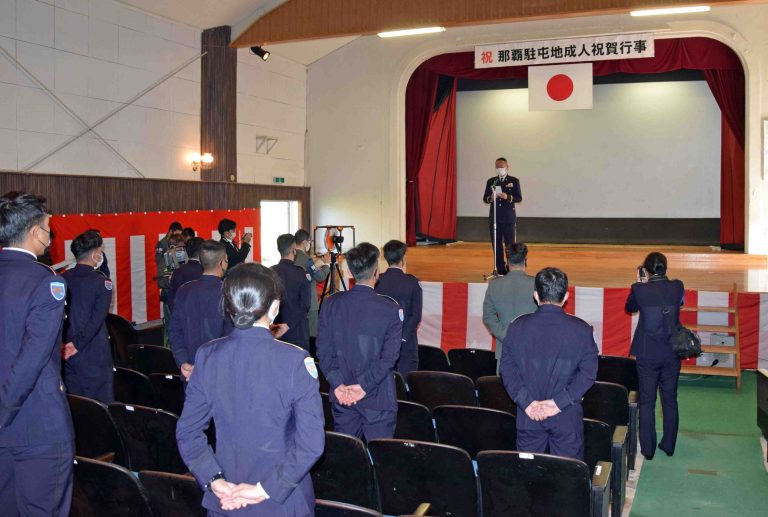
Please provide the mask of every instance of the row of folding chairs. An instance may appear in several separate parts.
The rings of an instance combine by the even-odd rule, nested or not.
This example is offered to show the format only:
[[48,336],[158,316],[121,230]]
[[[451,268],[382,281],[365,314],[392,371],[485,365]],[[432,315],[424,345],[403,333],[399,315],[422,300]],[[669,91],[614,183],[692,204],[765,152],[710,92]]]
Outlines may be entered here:
[[[207,511],[202,505],[203,492],[196,480],[192,476],[150,471],[140,471],[136,477],[127,469],[119,465],[82,457],[76,457],[74,467],[74,480],[71,517],[93,517],[98,516],[125,517],[206,517]],[[381,512],[334,501],[317,500],[314,514],[318,517],[383,517]]]
[[[381,512],[386,515],[402,515],[423,504],[431,505],[429,516],[468,516],[481,515],[488,517],[516,515],[531,516],[607,516],[611,494],[612,464],[598,459],[593,467],[582,461],[542,454],[521,453],[513,450],[488,450],[478,452],[476,458],[477,474],[471,456],[467,451],[456,446],[408,440],[390,439],[372,440],[366,445],[360,439],[327,431],[325,453],[312,470],[315,494],[318,499],[331,499]],[[599,435],[589,434],[589,440],[599,440]]]
[[114,398],[116,402],[162,409],[179,416],[183,408],[184,400],[185,383],[179,375],[159,373],[155,373],[147,375],[132,369],[114,367]]

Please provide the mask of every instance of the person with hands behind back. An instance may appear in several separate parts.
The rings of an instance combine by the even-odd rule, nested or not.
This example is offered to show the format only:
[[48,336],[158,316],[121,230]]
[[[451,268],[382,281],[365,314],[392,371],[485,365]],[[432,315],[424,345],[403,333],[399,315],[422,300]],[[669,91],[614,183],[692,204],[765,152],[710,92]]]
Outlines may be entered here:
[[[324,450],[324,418],[315,363],[304,349],[274,339],[270,331],[270,325],[279,312],[280,283],[276,273],[259,264],[243,264],[232,269],[225,278],[223,286],[225,311],[236,327],[229,336],[204,344],[196,353],[194,374],[190,376],[183,410],[177,426],[177,440],[181,456],[197,480],[205,489],[203,504],[209,515],[276,516],[300,517],[314,515],[315,502],[310,470]],[[216,423],[216,453],[209,446],[204,431],[212,417]]]

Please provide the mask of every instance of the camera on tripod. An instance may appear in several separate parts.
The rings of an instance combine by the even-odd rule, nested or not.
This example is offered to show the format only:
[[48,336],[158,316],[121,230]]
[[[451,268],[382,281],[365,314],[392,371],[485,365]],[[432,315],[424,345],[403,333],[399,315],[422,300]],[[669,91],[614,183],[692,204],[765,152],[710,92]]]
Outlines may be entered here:
[[[354,226],[336,225],[327,225],[325,226],[316,226],[313,232],[314,236],[313,240],[314,252],[315,255],[324,255],[330,252],[330,274],[326,279],[321,297],[321,301],[327,295],[333,294],[340,289],[348,290],[341,273],[339,258],[356,245],[355,232]],[[337,278],[340,285],[341,286],[337,286]]]

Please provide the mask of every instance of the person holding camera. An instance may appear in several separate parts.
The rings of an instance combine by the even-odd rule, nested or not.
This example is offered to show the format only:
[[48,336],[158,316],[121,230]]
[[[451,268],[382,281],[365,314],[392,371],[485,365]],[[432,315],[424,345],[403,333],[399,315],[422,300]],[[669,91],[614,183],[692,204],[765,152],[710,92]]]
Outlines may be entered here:
[[252,233],[245,233],[241,238],[239,247],[234,241],[236,234],[236,222],[229,219],[222,219],[218,225],[218,231],[221,237],[220,242],[225,246],[230,270],[240,263],[244,263],[250,251],[251,247]]
[[681,367],[681,359],[672,349],[670,339],[679,321],[680,308],[684,301],[684,286],[681,280],[670,280],[667,276],[667,258],[659,252],[651,252],[638,269],[637,283],[633,284],[625,306],[627,313],[639,312],[639,321],[632,341],[630,354],[636,357],[639,382],[639,436],[642,455],[648,460],[653,459],[657,444],[655,421],[656,393],[660,393],[663,416],[663,435],[658,447],[670,457],[674,454],[679,422],[677,399],[678,380]]

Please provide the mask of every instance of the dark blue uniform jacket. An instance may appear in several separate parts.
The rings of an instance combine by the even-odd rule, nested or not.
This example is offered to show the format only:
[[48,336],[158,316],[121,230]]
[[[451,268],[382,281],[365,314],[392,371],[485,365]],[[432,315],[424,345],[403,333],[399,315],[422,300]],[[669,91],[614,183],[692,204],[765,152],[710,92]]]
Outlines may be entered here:
[[71,441],[73,437],[73,428],[61,374],[61,342],[67,284],[49,268],[37,262],[31,254],[9,249],[0,250],[0,447],[40,445]]
[[175,271],[173,273],[170,280],[170,284],[167,297],[167,302],[171,311],[173,311],[175,304],[175,297],[180,287],[190,281],[196,280],[202,276],[203,272],[202,266],[198,260],[191,259],[186,263],[184,264]]
[[282,259],[271,268],[280,276],[284,290],[280,305],[280,310],[275,323],[286,323],[289,327],[288,332],[282,336],[282,340],[298,345],[305,349],[309,349],[309,326],[308,313],[311,303],[311,278],[302,267],[287,259]]
[[355,405],[362,409],[397,411],[397,403],[393,372],[401,347],[402,326],[398,304],[390,298],[378,295],[368,286],[357,284],[350,291],[337,293],[324,301],[320,311],[318,325],[317,351],[322,370],[331,387],[330,400],[336,401],[333,390],[340,385],[360,384],[367,395]]
[[660,359],[676,357],[669,343],[669,338],[673,329],[679,320],[680,307],[684,301],[684,284],[679,280],[669,280],[663,276],[652,276],[647,283],[636,283],[632,285],[625,307],[629,313],[640,311],[639,319],[632,342],[630,353],[639,358]]
[[503,179],[496,176],[488,179],[485,188],[483,199],[486,204],[490,204],[489,211],[489,218],[493,219],[493,210],[492,197],[493,187],[498,186],[502,186],[502,191],[509,196],[506,200],[496,198],[496,212],[497,222],[514,222],[516,217],[515,208],[515,203],[522,202],[520,183],[518,179],[507,174]]
[[[314,514],[314,497],[310,469],[324,451],[324,418],[315,363],[303,349],[274,339],[267,328],[254,327],[246,330],[235,329],[230,336],[208,343],[199,349],[187,389],[184,408],[177,426],[177,439],[181,455],[195,477],[202,486],[220,471],[230,482],[256,484],[260,482],[271,499],[232,513],[239,516],[302,516]],[[216,423],[216,453],[212,451],[203,432],[212,417]],[[223,513],[215,495],[207,491],[202,502],[206,508]]]
[[212,275],[202,275],[199,279],[185,284],[178,289],[176,301],[176,307],[172,314],[169,335],[170,346],[178,366],[184,363],[194,364],[195,356],[200,346],[209,341],[220,338],[230,333],[232,329],[232,324],[230,319],[224,315],[222,304],[222,281],[219,277]]
[[70,375],[86,378],[99,378],[112,375],[111,367],[113,360],[105,321],[110,307],[112,295],[112,282],[100,271],[86,265],[80,264],[62,274],[68,286],[67,301],[67,317],[64,329],[64,343],[72,342],[78,352],[66,362],[66,373],[68,380]]
[[524,411],[532,402],[553,399],[562,412],[546,421],[548,428],[582,426],[581,399],[596,380],[598,350],[594,339],[592,327],[583,320],[566,314],[562,308],[549,304],[542,304],[536,312],[518,317],[509,326],[503,343],[500,373],[506,389],[518,407],[517,414],[517,428],[534,430],[543,429],[542,423],[530,420]]
[[398,302],[403,311],[404,315],[402,339],[408,344],[414,346],[418,345],[417,332],[422,316],[422,290],[418,280],[415,276],[405,273],[401,268],[389,268],[380,275],[376,288],[376,292],[390,297]]

